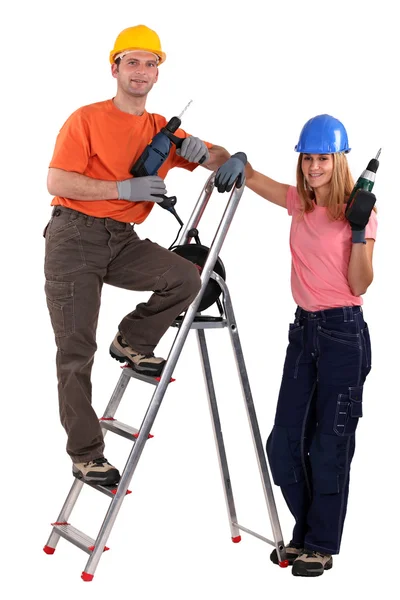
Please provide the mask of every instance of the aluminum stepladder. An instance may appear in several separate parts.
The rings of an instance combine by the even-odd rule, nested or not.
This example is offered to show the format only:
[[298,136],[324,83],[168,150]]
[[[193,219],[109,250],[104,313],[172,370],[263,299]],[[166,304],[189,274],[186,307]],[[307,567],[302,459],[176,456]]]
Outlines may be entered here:
[[[172,326],[179,328],[160,377],[156,378],[136,373],[128,364],[123,367],[120,377],[100,422],[104,436],[108,430],[131,440],[133,445],[117,486],[111,487],[85,482],[75,478],[56,522],[52,523],[53,527],[44,549],[47,554],[53,554],[61,536],[90,555],[81,577],[85,581],[91,581],[104,550],[108,550],[106,544],[125,496],[131,492],[128,488],[147,440],[152,436],[150,432],[168,386],[173,380],[172,375],[190,329],[196,330],[203,370],[228,515],[232,541],[237,544],[241,539],[240,530],[276,547],[280,567],[288,566],[284,544],[258,423],[229,291],[224,279],[214,271],[216,261],[244,189],[244,181],[240,189],[234,186],[201,272],[201,288],[198,294],[183,316],[177,318]],[[213,380],[204,330],[210,328],[228,328],[244,400],[274,540],[270,540],[238,523]],[[71,525],[68,520],[84,485],[89,485],[112,499],[95,541]],[[139,430],[114,419],[115,415],[128,384],[133,377],[156,386]],[[215,173],[211,173],[190,218],[184,227],[177,245],[189,244],[214,189]],[[223,312],[220,318],[202,316],[197,310],[210,279],[216,281],[221,290]]]

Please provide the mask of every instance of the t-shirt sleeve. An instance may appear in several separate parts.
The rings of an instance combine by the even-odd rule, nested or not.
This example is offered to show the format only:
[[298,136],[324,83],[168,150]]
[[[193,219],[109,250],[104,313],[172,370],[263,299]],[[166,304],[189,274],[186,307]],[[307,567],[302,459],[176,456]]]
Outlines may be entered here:
[[377,216],[375,211],[373,210],[371,213],[369,220],[366,226],[365,233],[365,238],[368,239],[368,238],[376,240],[378,222],[377,221]]
[[[174,167],[183,168],[187,170],[192,171],[198,167],[200,163],[194,163],[190,162],[176,154],[176,147],[174,153],[172,166]],[[178,137],[184,137],[186,138],[192,135],[181,129],[177,129],[174,135]],[[213,145],[213,144],[203,140],[204,144],[210,149]]]
[[53,154],[49,167],[62,169],[67,171],[71,171],[83,174],[87,167],[90,156],[90,138],[88,125],[81,110],[77,110],[67,120],[62,127],[57,137]]
[[299,203],[299,196],[298,196],[296,188],[294,186],[290,186],[288,190],[286,198],[287,206],[287,210],[289,215],[292,216],[295,208]]

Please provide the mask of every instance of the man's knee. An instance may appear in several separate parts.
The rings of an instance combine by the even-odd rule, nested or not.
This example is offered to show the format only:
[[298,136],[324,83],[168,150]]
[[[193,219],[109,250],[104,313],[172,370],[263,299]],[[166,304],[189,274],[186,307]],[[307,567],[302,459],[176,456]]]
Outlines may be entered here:
[[167,281],[168,286],[171,288],[179,288],[180,294],[183,298],[189,302],[193,300],[199,291],[201,286],[200,273],[197,267],[190,260],[182,259],[177,262],[164,277]]

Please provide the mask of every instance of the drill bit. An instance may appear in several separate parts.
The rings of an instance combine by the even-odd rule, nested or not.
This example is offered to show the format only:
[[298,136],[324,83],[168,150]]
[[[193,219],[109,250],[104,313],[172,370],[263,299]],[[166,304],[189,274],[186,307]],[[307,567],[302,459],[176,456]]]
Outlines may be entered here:
[[377,160],[379,158],[382,148],[380,148],[375,158]]
[[189,102],[182,111],[179,115],[178,117],[180,120],[182,116],[192,102],[192,100],[189,101]]

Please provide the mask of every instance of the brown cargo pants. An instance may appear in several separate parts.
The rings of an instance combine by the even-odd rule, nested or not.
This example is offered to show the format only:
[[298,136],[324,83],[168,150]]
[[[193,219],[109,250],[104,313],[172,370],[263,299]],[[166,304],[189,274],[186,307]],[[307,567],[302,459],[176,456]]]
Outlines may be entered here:
[[108,218],[95,218],[67,208],[57,206],[53,209],[51,218],[44,231],[46,241],[44,270],[45,274],[45,293],[57,347],[56,360],[60,418],[67,435],[67,451],[73,462],[87,462],[103,455],[104,441],[98,418],[92,406],[91,389],[91,374],[96,348],[96,333],[103,283],[130,290],[154,292],[146,303],[142,303],[122,319],[118,327],[122,335],[132,348],[143,353],[152,352],[175,318],[184,311],[195,297],[200,288],[200,277],[197,268],[189,261],[147,239],[140,240],[131,224],[121,222]]

